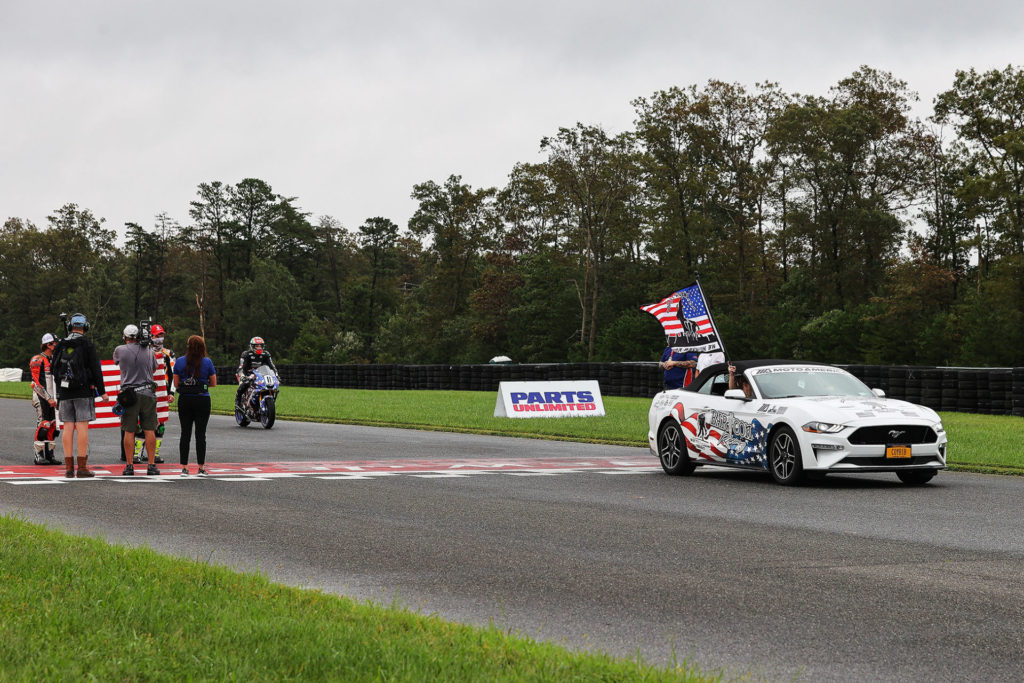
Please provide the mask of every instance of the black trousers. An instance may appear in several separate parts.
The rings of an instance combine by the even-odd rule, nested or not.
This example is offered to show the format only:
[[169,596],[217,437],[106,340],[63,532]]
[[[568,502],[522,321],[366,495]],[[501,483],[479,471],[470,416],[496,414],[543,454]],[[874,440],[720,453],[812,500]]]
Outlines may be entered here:
[[181,426],[179,445],[180,464],[184,466],[188,464],[190,445],[193,429],[195,427],[196,453],[196,459],[199,466],[204,466],[206,454],[206,431],[211,412],[211,398],[207,396],[178,394],[178,413]]

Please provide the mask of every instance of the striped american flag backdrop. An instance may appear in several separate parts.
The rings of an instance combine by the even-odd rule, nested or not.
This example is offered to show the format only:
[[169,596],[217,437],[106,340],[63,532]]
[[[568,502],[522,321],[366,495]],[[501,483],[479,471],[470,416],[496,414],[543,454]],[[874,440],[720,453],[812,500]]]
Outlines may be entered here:
[[[95,400],[96,410],[96,419],[88,424],[90,428],[107,428],[120,426],[120,417],[113,413],[117,393],[120,391],[120,370],[113,360],[101,360],[101,368],[106,392],[111,400],[103,401],[97,396]],[[157,385],[156,393],[157,399],[157,414],[159,423],[166,422],[169,416],[169,399],[164,382],[166,376],[164,366],[162,362],[152,377]],[[59,428],[63,429],[62,423],[58,422]]]

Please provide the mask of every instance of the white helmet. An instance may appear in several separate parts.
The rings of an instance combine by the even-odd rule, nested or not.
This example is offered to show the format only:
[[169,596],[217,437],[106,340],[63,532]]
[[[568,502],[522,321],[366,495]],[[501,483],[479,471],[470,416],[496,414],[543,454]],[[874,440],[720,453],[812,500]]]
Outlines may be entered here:
[[133,324],[128,324],[123,330],[123,337],[130,339],[137,339],[139,334],[139,328]]

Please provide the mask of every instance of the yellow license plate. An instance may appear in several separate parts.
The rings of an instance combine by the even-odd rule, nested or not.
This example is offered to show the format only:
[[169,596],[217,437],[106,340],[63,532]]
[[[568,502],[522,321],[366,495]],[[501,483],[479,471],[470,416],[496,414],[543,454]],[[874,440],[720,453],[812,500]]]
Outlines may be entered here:
[[885,457],[890,459],[907,458],[911,457],[911,446],[896,445],[886,447]]

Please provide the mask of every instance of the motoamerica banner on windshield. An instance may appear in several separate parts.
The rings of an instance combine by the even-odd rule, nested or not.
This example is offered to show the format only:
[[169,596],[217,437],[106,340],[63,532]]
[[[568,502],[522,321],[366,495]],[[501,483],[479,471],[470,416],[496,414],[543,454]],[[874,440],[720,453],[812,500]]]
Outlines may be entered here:
[[495,406],[494,416],[515,418],[604,416],[605,412],[598,382],[594,380],[570,381],[501,382]]

